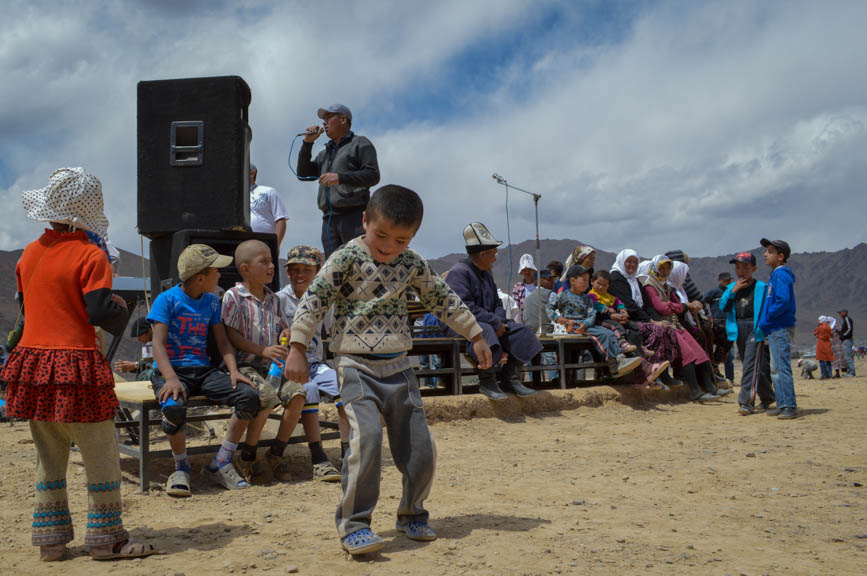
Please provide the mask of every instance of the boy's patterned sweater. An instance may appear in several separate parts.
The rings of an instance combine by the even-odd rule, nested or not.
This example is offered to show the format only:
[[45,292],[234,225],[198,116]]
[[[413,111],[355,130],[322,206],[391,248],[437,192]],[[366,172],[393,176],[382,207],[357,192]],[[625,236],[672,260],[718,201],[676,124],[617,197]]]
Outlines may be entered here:
[[556,299],[548,304],[546,308],[546,312],[553,322],[562,316],[568,320],[572,320],[577,323],[581,323],[588,328],[596,325],[596,312],[593,300],[587,294],[575,294],[567,289],[557,295]]
[[330,347],[334,353],[351,354],[389,354],[403,352],[412,348],[412,340],[408,318],[406,291],[410,287],[415,291],[423,305],[448,326],[469,340],[482,331],[469,309],[441,278],[432,271],[426,260],[413,250],[407,248],[391,262],[383,264],[374,260],[362,238],[356,238],[329,258],[302,298],[292,324],[291,342],[307,345],[331,305],[334,304],[334,322]]

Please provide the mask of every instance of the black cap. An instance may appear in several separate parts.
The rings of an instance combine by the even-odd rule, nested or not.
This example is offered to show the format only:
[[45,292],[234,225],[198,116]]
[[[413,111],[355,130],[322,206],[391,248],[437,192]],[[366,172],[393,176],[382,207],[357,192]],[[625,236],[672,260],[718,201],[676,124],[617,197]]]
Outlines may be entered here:
[[751,264],[756,265],[756,258],[752,253],[748,252],[740,252],[735,255],[735,257],[729,261],[732,265],[738,262],[747,262]]
[[844,313],[848,314],[848,310],[845,308],[838,310],[838,314],[843,313]]
[[723,272],[718,275],[718,281],[725,281],[730,280],[732,279],[732,275],[728,272]]
[[540,279],[549,278],[555,277],[554,276],[554,274],[548,269],[542,269],[539,273],[539,275]]
[[789,244],[782,240],[769,240],[763,237],[760,242],[763,247],[774,246],[776,250],[784,255],[784,259],[787,261],[791,254],[791,250]]
[[581,275],[589,273],[588,269],[581,265],[572,265],[568,270],[566,274],[567,280]]
[[150,324],[145,317],[140,317],[133,322],[130,327],[130,337],[135,338],[142,335],[146,334],[151,328]]

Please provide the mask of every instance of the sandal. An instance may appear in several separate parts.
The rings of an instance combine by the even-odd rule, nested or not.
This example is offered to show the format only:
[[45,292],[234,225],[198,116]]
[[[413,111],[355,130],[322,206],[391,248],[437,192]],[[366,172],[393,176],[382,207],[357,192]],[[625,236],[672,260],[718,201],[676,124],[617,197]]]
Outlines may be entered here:
[[191,497],[190,480],[190,474],[182,470],[177,470],[169,476],[166,482],[166,494],[175,497]]
[[372,553],[380,550],[385,546],[384,541],[369,528],[363,528],[348,535],[342,539],[342,547],[352,555],[359,555]]
[[108,560],[142,558],[153,554],[155,551],[154,547],[148,543],[129,540],[116,543],[110,547],[91,547],[89,551],[93,560],[103,561]]
[[66,544],[58,544],[54,545],[46,545],[40,546],[40,561],[47,562],[51,562],[60,561],[66,552],[67,549]]

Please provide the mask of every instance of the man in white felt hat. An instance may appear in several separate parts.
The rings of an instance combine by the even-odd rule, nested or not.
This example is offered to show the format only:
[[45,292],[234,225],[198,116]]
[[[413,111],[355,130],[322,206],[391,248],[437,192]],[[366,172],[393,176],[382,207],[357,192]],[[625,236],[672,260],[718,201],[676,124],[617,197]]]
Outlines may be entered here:
[[[531,328],[508,319],[491,272],[497,257],[497,250],[500,244],[482,223],[475,222],[466,226],[463,232],[468,258],[457,263],[447,273],[446,282],[471,310],[483,331],[483,335],[495,358],[495,366],[479,373],[480,391],[492,400],[499,401],[507,398],[504,390],[513,392],[516,396],[523,397],[535,394],[535,390],[524,386],[520,379],[520,367],[541,352],[542,346]],[[496,361],[504,354],[509,356],[501,371],[501,385],[496,380]],[[472,346],[468,346],[468,354],[473,358]]]
[[519,273],[522,279],[514,284],[512,291],[512,296],[519,308],[518,317],[514,319],[521,323],[525,323],[524,306],[526,297],[536,288],[536,279],[537,269],[534,263],[532,255],[528,254],[523,254],[520,259],[519,264]]

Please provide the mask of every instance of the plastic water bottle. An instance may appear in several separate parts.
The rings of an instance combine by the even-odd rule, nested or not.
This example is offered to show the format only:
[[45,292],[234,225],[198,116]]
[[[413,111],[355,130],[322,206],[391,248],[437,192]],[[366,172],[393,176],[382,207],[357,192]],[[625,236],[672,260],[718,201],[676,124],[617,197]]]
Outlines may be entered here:
[[[285,362],[282,360],[278,360],[274,359],[270,365],[268,372],[268,379],[275,392],[280,390],[280,386],[281,386]],[[280,345],[284,347],[288,347],[288,339],[284,337],[280,339]]]

